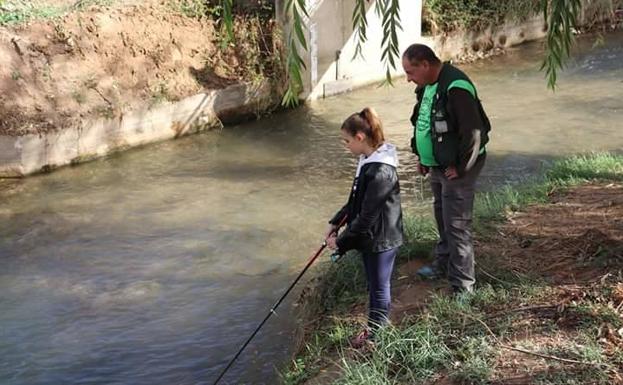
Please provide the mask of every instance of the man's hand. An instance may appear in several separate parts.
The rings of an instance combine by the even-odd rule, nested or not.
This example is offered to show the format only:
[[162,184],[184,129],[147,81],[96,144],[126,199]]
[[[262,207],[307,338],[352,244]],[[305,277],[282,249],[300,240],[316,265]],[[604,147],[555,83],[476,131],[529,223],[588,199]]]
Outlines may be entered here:
[[328,247],[333,250],[336,250],[337,248],[336,239],[337,239],[336,235],[333,235],[327,238],[326,239],[327,247]]
[[445,171],[444,174],[449,180],[452,180],[458,178],[459,176],[458,172],[455,166],[448,166]]
[[416,166],[417,170],[420,175],[425,176],[429,173],[429,167],[423,165],[418,161],[420,160],[416,160]]

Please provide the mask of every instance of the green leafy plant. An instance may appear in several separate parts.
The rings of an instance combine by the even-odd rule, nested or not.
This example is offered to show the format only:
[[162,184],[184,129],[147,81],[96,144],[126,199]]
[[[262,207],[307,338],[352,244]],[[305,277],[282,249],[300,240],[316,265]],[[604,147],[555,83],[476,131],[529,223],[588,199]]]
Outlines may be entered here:
[[558,71],[563,69],[569,56],[573,40],[573,29],[575,28],[577,19],[581,9],[581,0],[542,0],[542,7],[545,19],[548,27],[546,40],[547,48],[544,60],[541,69],[545,71],[546,76],[548,80],[548,87],[555,90]]

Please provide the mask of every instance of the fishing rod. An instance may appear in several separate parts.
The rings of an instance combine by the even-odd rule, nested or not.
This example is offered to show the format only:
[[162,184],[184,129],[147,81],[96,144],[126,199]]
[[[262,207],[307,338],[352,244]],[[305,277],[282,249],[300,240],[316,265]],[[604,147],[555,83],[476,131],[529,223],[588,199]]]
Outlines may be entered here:
[[[217,385],[222,378],[247,346],[255,336],[270,317],[272,314],[276,314],[275,310],[281,303],[308,269],[327,246],[326,239],[316,252],[308,261],[306,265],[296,278],[287,289],[284,293],[271,308],[265,317],[255,330],[238,351],[234,357],[230,360],[227,366],[223,369],[213,385]],[[335,233],[346,223],[347,216],[345,215],[331,234]]]

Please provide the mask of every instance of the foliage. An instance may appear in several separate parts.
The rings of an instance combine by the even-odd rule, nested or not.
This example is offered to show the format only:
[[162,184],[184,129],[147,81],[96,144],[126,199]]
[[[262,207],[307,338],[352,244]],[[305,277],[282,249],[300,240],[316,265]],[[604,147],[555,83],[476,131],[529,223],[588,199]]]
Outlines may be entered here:
[[546,53],[541,69],[545,71],[548,81],[548,87],[554,90],[556,85],[557,75],[558,70],[563,69],[566,62],[569,57],[573,39],[573,31],[576,25],[576,21],[581,9],[581,0],[542,0],[542,7],[547,25],[547,31],[546,44],[547,48]]
[[221,32],[215,35],[214,43],[218,48],[214,54],[210,55],[207,59],[208,66],[206,70],[196,74],[200,81],[208,81],[215,74],[220,77],[242,79],[253,82],[266,79],[282,79],[284,75],[282,48],[280,44],[282,40],[281,33],[274,22],[274,2],[270,0],[258,0],[247,6],[243,6],[248,2],[239,2],[215,0],[168,0],[168,4],[171,9],[191,18],[208,18],[220,24]]
[[255,82],[267,79],[282,79],[284,71],[282,60],[282,49],[279,43],[281,39],[280,32],[274,23],[266,23],[256,15],[235,15],[232,28],[233,36],[233,41],[224,34],[219,34],[214,42],[218,49],[207,58],[207,67],[206,73],[200,73],[208,79],[215,74],[224,78],[230,78],[243,79],[247,81]]
[[288,78],[288,86],[282,100],[282,105],[291,107],[298,104],[298,96],[303,89],[302,70],[306,68],[305,64],[298,51],[299,46],[307,51],[307,45],[306,38],[304,34],[304,25],[302,16],[309,18],[306,8],[305,0],[287,0],[285,8],[286,13],[292,15],[293,20],[292,29],[289,34],[287,42],[287,53],[286,66]]
[[578,155],[562,160],[555,162],[550,169],[547,170],[546,177],[551,180],[561,181],[564,180],[577,180],[581,181],[590,180],[614,180],[619,181],[623,180],[623,160],[621,155],[608,153],[591,153],[593,154]]
[[[385,65],[386,71],[386,77],[385,82],[391,85],[391,70],[396,68],[396,61],[400,58],[399,43],[397,35],[397,31],[402,29],[400,22],[400,15],[399,0],[377,0],[377,12],[382,19],[383,37],[381,44],[382,53],[381,58]],[[357,1],[361,2],[364,0],[359,0]]]
[[432,26],[431,30],[432,34],[451,32],[455,30],[483,30],[490,26],[500,25],[507,20],[522,21],[536,14],[541,0],[428,0],[424,0],[423,7],[423,24],[428,24]]
[[0,1],[0,26],[6,25],[19,24],[34,19],[50,19],[58,17],[68,12],[84,9],[93,5],[111,5],[116,0],[82,0],[76,1],[73,5],[63,6],[50,5],[35,3],[25,0],[8,0],[6,1]]
[[208,2],[201,0],[169,0],[169,7],[174,10],[188,17],[193,18],[200,18],[206,16],[212,16],[215,18],[221,17],[222,9],[220,5],[213,6]]
[[554,162],[545,172],[543,178],[528,180],[518,186],[504,186],[498,191],[479,194],[475,202],[475,225],[477,230],[493,221],[503,220],[509,212],[517,211],[530,203],[545,202],[552,191],[591,180],[613,180],[618,181],[623,180],[623,156],[609,153],[594,153],[574,156]]
[[352,59],[354,60],[357,57],[363,58],[362,51],[362,46],[367,40],[367,28],[368,24],[366,14],[366,3],[363,1],[357,1],[353,10],[352,18],[353,24],[353,30],[355,31],[356,39],[356,43],[355,52]]

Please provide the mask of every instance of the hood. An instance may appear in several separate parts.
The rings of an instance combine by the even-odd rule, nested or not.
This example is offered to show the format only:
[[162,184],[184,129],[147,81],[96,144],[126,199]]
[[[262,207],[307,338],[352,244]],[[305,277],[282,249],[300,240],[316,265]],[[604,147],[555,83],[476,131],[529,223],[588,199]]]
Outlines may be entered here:
[[365,164],[372,163],[382,163],[390,165],[396,168],[398,167],[398,158],[396,148],[395,146],[389,143],[384,143],[374,152],[369,156],[361,155],[359,159],[359,163],[357,169],[355,177],[358,177],[362,168]]

